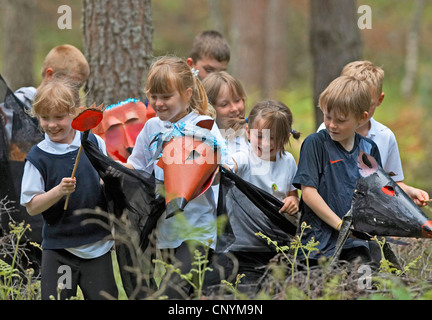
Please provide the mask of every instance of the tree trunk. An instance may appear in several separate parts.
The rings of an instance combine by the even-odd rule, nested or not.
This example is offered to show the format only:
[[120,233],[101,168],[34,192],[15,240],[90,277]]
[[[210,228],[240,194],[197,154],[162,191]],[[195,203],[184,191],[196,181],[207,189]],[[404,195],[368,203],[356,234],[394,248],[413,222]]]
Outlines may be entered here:
[[264,63],[265,37],[265,17],[267,1],[257,0],[236,0],[231,2],[232,9],[231,14],[231,60],[230,65],[233,75],[239,79],[243,84],[248,95],[253,92],[261,90],[261,83],[265,67]]
[[3,67],[3,76],[11,90],[15,91],[21,87],[26,86],[34,86],[33,68],[34,46],[34,20],[35,0],[6,0],[1,2],[1,17],[3,29],[2,43]]
[[231,2],[231,46],[232,50],[230,66],[234,75],[242,82],[246,90],[247,94],[253,98],[259,97],[259,99],[270,98],[275,99],[276,90],[283,88],[287,82],[287,64],[288,60],[287,45],[288,39],[286,35],[287,7],[288,4],[286,0],[236,0]]
[[143,90],[148,70],[152,57],[153,28],[152,23],[151,0],[134,0],[116,1],[94,0],[83,0],[83,27],[85,46],[85,54],[90,66],[90,76],[85,85],[87,105],[94,103],[108,105],[130,98],[145,99]]
[[287,85],[289,73],[288,64],[288,54],[287,50],[288,46],[287,27],[287,8],[288,2],[285,0],[267,0],[267,13],[265,27],[265,50],[263,59],[265,67],[262,79],[263,97],[264,98],[276,99],[275,95],[278,90],[283,89]]
[[403,97],[407,99],[412,95],[415,79],[417,71],[418,57],[419,36],[421,21],[424,5],[424,0],[417,0],[415,6],[412,21],[411,27],[407,37],[406,49],[405,66],[405,75],[402,81],[401,86],[401,92]]
[[357,24],[358,17],[356,15],[357,9],[355,0],[311,0],[310,3],[311,12],[310,17],[310,45],[313,62],[313,98],[316,128],[323,122],[323,115],[321,110],[317,108],[320,94],[329,84],[333,80],[339,76],[344,66],[348,63],[359,59],[361,51],[361,39]]
[[221,4],[220,0],[207,0],[209,11],[210,19],[212,27],[211,29],[215,30],[221,33],[221,34],[225,34],[225,28],[224,17],[222,13]]

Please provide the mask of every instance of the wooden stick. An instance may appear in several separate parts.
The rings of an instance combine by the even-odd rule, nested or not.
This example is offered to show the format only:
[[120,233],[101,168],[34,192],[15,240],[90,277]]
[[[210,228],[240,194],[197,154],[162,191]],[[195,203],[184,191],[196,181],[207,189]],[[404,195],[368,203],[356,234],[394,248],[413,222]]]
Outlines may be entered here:
[[[73,170],[71,177],[72,178],[74,178],[77,168],[78,163],[82,152],[82,145],[81,143],[78,153],[77,158],[76,158]],[[65,210],[66,210],[68,206],[68,202],[69,200],[70,194],[68,194],[65,202],[64,209]]]

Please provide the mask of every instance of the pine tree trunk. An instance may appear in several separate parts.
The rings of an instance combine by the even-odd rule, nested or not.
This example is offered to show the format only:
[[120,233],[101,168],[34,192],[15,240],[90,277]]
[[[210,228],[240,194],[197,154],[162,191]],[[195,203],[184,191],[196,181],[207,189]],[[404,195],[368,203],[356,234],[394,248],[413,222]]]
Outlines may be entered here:
[[359,59],[361,54],[361,39],[357,24],[357,9],[355,0],[310,0],[311,9],[310,22],[310,45],[313,62],[313,98],[316,128],[323,122],[323,115],[321,111],[318,107],[319,96],[331,81],[338,77],[344,66],[348,63]]
[[145,99],[143,89],[147,73],[152,57],[153,28],[152,23],[151,0],[132,0],[116,1],[94,0],[83,0],[83,27],[85,46],[85,54],[90,66],[90,76],[85,86],[87,106],[93,103],[108,105],[130,98]]
[[288,54],[287,49],[289,40],[287,35],[288,23],[287,17],[288,3],[286,0],[267,0],[267,13],[265,27],[265,51],[263,60],[265,65],[264,74],[262,78],[263,98],[275,99],[277,91],[278,90],[284,89],[288,82],[289,73],[288,62]]
[[265,22],[267,1],[257,0],[237,0],[231,2],[231,56],[230,66],[232,70],[233,75],[242,81],[248,95],[256,91],[260,92],[265,67],[264,60],[265,44]]
[[421,22],[422,15],[425,3],[424,0],[417,0],[415,6],[410,30],[407,37],[406,49],[405,66],[405,74],[401,84],[401,91],[403,98],[408,99],[412,95],[414,87],[415,79],[417,71],[418,58],[419,42],[419,37]]

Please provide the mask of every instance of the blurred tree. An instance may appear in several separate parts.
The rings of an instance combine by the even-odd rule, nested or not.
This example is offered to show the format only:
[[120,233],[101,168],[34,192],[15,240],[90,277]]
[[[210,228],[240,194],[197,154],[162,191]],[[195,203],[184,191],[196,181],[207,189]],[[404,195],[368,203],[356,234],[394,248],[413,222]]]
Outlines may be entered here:
[[245,87],[248,95],[257,91],[261,97],[271,97],[277,89],[284,88],[287,82],[287,58],[286,13],[287,5],[286,0],[270,0],[266,1],[258,0],[237,0],[231,2],[231,46],[232,50],[230,66],[233,74],[241,80]]
[[264,55],[264,33],[265,27],[264,20],[266,8],[266,1],[256,0],[239,0],[231,2],[231,29],[230,33],[231,37],[231,57],[230,66],[234,75],[242,81],[248,93],[261,89],[261,81],[264,71],[264,65],[263,61]]
[[146,99],[143,90],[148,68],[151,62],[153,51],[152,47],[153,35],[151,0],[144,0],[138,1],[134,0],[116,1],[94,0],[83,0],[83,26],[85,49],[85,54],[90,66],[90,75],[85,87],[87,104],[93,103],[109,105],[130,98]]
[[33,73],[34,55],[35,46],[34,39],[34,12],[36,0],[5,0],[0,2],[2,26],[3,29],[2,42],[3,69],[2,74],[11,89],[16,90],[21,87],[34,85]]
[[319,96],[332,80],[339,76],[344,66],[348,63],[359,59],[361,54],[361,49],[362,45],[359,30],[357,24],[358,17],[356,15],[357,9],[355,0],[319,0],[321,1],[310,0],[310,46],[313,62],[313,98],[316,129],[323,121],[323,115],[320,109],[317,108],[318,104]]
[[424,0],[417,0],[415,3],[413,13],[411,25],[407,38],[406,45],[405,68],[405,74],[402,80],[401,87],[401,92],[403,97],[407,99],[412,95],[414,86],[415,79],[417,71],[418,58],[419,38],[420,29],[421,21],[425,3]]
[[224,17],[222,13],[221,3],[220,0],[207,0],[209,9],[209,13],[212,26],[211,30],[212,29],[218,31],[223,34],[225,34],[224,21]]
[[262,86],[263,88],[263,98],[275,98],[276,91],[286,87],[289,74],[288,61],[288,54],[287,50],[288,44],[287,28],[288,30],[287,18],[288,2],[285,0],[269,0],[267,3],[267,11],[265,19],[265,23],[266,27],[265,32],[265,49],[263,62],[265,66]]

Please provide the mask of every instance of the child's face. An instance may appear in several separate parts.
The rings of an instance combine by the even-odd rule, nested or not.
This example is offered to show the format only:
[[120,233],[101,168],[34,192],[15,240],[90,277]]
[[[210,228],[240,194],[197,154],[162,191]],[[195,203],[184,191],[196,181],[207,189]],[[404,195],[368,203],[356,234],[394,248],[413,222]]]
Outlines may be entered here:
[[366,111],[360,119],[359,119],[351,113],[346,116],[342,114],[336,113],[333,109],[330,113],[324,110],[324,120],[325,126],[332,140],[339,142],[344,147],[350,144],[353,140],[355,133],[356,129],[362,125],[367,121],[368,117],[368,113]]
[[165,93],[150,93],[149,97],[149,102],[155,111],[157,116],[163,121],[176,122],[188,114],[187,110],[192,93],[192,89],[188,88],[185,93],[185,97],[187,97],[187,101],[181,96],[178,90],[174,90],[173,92]]
[[227,120],[233,118],[239,118],[240,116],[244,116],[245,108],[244,100],[242,98],[233,96],[232,92],[230,90],[228,85],[224,83],[221,87],[218,95],[216,101],[215,108],[217,115],[216,120],[217,124],[220,129],[228,129]]
[[46,114],[39,115],[39,120],[41,126],[45,132],[53,142],[65,144],[71,144],[73,140],[75,132],[71,125],[73,119],[68,112],[62,112],[60,113],[52,111],[50,113]]
[[201,79],[203,79],[209,74],[213,72],[221,71],[225,71],[227,67],[228,63],[229,62],[223,61],[225,62],[220,62],[217,60],[213,58],[207,57],[203,57],[203,58],[199,60],[194,63],[190,57],[191,61],[190,63],[192,67],[198,70],[199,70],[199,74],[198,74]]
[[248,129],[248,136],[252,150],[258,157],[264,160],[271,161],[275,161],[277,154],[280,151],[275,148],[274,138],[269,129],[264,128],[265,121],[262,119],[255,119],[254,123],[252,128]]

